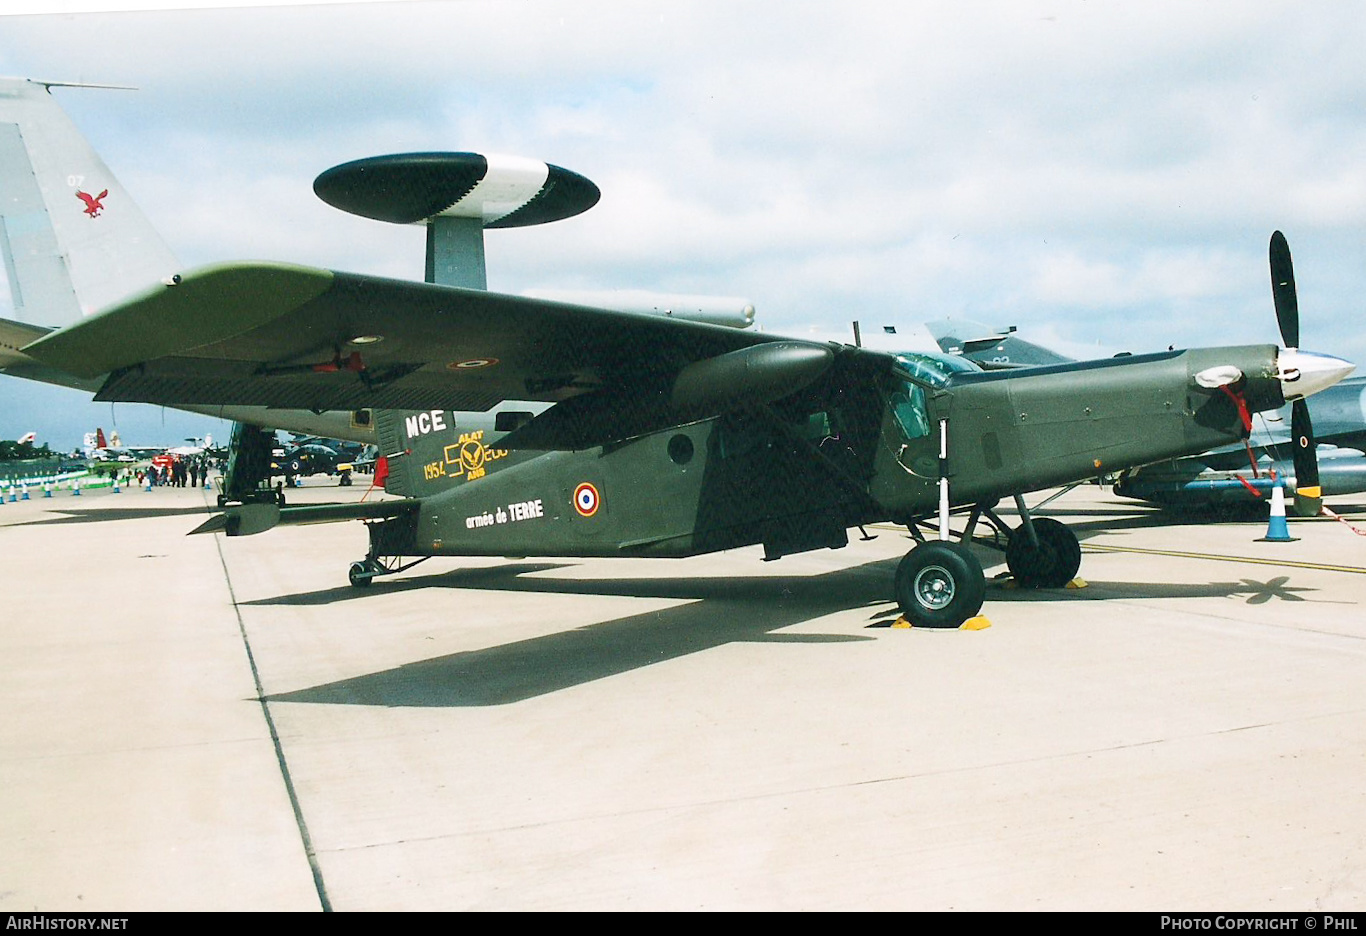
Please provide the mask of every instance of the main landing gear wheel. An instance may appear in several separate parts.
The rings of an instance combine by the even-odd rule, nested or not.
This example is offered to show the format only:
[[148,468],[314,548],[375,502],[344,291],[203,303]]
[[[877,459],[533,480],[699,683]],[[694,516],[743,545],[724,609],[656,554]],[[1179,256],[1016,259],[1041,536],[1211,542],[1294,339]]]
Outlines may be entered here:
[[895,577],[895,596],[903,615],[915,626],[938,628],[955,628],[977,614],[985,597],[985,582],[981,564],[965,545],[953,542],[930,541],[918,545],[905,556],[898,566]]
[[1081,561],[1080,545],[1075,535],[1065,524],[1050,518],[1037,518],[1032,521],[1039,542],[1037,549],[1032,545],[1023,526],[1012,531],[1006,550],[1006,561],[1009,570],[1020,587],[1037,588],[1062,588],[1076,577]]

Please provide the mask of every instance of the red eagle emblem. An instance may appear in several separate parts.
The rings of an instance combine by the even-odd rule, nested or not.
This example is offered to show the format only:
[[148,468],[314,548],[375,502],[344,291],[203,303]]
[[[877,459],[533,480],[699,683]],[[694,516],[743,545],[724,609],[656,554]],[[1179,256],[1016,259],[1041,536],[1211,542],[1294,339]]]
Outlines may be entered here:
[[103,208],[102,201],[109,193],[108,189],[104,189],[98,196],[92,196],[79,190],[74,194],[85,203],[84,213],[88,215],[92,218],[97,218]]

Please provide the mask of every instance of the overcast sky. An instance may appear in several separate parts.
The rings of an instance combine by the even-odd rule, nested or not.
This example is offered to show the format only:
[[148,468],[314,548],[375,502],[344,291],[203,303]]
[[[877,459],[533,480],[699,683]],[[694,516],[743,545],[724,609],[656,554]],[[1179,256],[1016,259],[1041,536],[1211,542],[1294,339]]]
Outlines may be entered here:
[[[1366,361],[1361,305],[1366,276],[1366,27],[1359,3],[1042,2],[974,3],[511,2],[504,0],[0,17],[0,73],[47,79],[135,85],[140,91],[55,91],[185,264],[261,258],[420,279],[423,232],[344,215],[315,199],[310,183],[325,168],[358,157],[418,150],[486,151],[534,156],[589,176],[604,192],[599,206],[575,220],[487,235],[490,289],[639,288],[749,296],[766,331],[846,339],[856,317],[868,332],[892,323],[911,345],[920,322],[947,316],[1018,325],[1026,336],[1079,356],[1212,344],[1278,342],[1265,251],[1272,230],[1285,230],[1295,256],[1304,346]],[[0,439],[31,430],[65,448],[111,408],[66,392],[58,414],[40,412],[49,396],[0,377]],[[173,441],[206,423],[121,404],[115,411],[125,442]]]

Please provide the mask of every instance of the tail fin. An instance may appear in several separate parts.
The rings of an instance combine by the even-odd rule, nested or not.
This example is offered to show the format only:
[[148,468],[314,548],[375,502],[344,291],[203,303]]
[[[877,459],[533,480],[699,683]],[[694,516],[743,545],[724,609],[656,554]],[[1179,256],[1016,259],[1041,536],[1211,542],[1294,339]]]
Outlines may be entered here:
[[34,325],[63,326],[174,273],[179,267],[172,253],[51,94],[50,88],[61,83],[0,77],[0,247],[13,301],[12,319]]
[[1006,369],[1067,363],[1073,360],[1044,347],[1019,338],[1014,327],[994,329],[980,323],[964,320],[941,320],[925,324],[944,353],[960,355],[987,370]]
[[498,428],[495,419],[479,414],[437,410],[423,411],[377,410],[373,411],[380,456],[384,459],[384,469],[376,469],[376,483],[382,483],[387,493],[416,498],[427,497],[481,478],[496,471],[509,468],[541,453],[528,450],[511,451],[495,447],[507,431]]
[[[376,471],[376,483],[382,484],[387,493],[408,497],[428,496],[450,485],[450,479],[431,467],[445,464],[445,447],[456,438],[452,432],[455,414],[444,411],[415,412],[377,409],[373,411],[379,447],[379,455],[384,461],[384,468]],[[420,419],[422,427],[415,429]]]
[[96,447],[102,449],[107,448],[108,444],[104,435],[102,428],[97,427],[96,434]]

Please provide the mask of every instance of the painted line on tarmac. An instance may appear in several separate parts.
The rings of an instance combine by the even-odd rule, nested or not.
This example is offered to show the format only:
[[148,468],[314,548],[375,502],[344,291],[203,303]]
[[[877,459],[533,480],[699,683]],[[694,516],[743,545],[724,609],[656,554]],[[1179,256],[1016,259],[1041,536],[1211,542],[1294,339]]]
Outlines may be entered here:
[[222,533],[215,533],[214,538],[220,561],[256,692],[257,700],[263,715],[272,743],[285,788],[294,816],[322,910],[326,912],[332,912],[332,906],[325,885],[321,869],[283,749],[280,737],[263,690],[263,686],[224,555]]
[[1180,558],[1201,559],[1251,564],[1362,574],[1366,574],[1366,568],[1360,567],[1290,560],[1211,554],[1135,547],[1102,545],[1091,543],[1083,543],[1083,551],[1090,550],[1163,556]]

